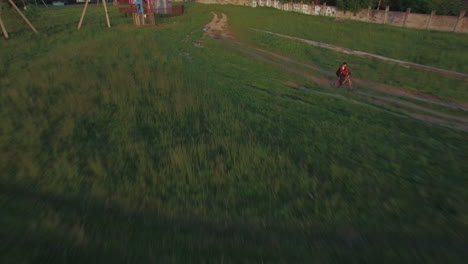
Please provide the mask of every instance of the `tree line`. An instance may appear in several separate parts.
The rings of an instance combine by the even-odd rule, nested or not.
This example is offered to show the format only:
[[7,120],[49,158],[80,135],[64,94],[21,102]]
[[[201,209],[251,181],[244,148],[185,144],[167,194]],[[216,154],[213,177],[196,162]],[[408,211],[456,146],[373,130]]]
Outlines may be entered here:
[[[413,13],[431,13],[432,10],[436,10],[438,15],[458,15],[461,10],[468,9],[468,0],[292,0],[292,2],[299,2],[319,4],[327,3],[327,5],[336,6],[338,9],[343,10],[357,11],[370,6],[376,9],[384,9],[388,5],[392,11],[406,11],[409,7]],[[291,0],[282,0],[282,2],[291,2]]]

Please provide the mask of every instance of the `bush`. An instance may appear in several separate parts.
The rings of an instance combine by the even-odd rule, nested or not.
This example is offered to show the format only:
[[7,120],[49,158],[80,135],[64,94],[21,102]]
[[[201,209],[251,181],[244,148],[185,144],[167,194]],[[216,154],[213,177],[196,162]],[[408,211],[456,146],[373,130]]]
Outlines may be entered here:
[[433,0],[430,6],[432,10],[436,10],[438,14],[443,15],[459,15],[460,11],[467,8],[468,7],[466,1],[464,4],[463,0]]
[[340,10],[344,10],[357,11],[361,9],[366,8],[371,5],[372,5],[373,1],[371,0],[337,0],[336,3],[338,9]]

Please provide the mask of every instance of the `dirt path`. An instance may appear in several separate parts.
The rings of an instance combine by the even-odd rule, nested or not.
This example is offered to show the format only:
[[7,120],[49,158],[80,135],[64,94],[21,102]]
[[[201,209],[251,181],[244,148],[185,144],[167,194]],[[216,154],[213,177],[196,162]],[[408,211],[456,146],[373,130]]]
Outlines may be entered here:
[[205,26],[206,31],[205,31],[207,35],[215,39],[233,39],[233,37],[231,33],[228,28],[228,19],[227,17],[223,12],[220,19],[217,13],[211,12],[213,16],[212,20]]
[[251,28],[251,29],[256,31],[274,35],[280,37],[294,40],[306,43],[313,46],[318,47],[324,48],[344,53],[366,58],[377,59],[385,62],[390,63],[396,64],[404,67],[418,69],[427,71],[441,75],[458,79],[468,81],[468,74],[451,71],[447,70],[424,65],[390,58],[370,53],[359,51],[354,50],[342,47],[320,42],[304,39],[272,32]]
[[[430,103],[455,109],[460,109],[468,112],[468,103],[464,102],[447,101],[432,95],[423,93],[422,92],[406,90],[385,84],[361,79],[357,78],[353,78],[354,82],[363,86],[369,87],[379,92],[390,94],[397,96],[401,96],[428,103]],[[297,65],[306,68],[319,72],[324,76],[330,79],[336,79],[335,74],[319,67],[314,65],[298,62],[288,57],[274,53],[273,52],[253,47],[250,48],[258,52],[263,53],[271,57],[274,57]],[[319,81],[316,81],[317,83],[325,81],[323,80]]]
[[[443,100],[435,96],[416,91],[405,90],[400,88],[394,87],[386,84],[375,82],[370,81],[357,78],[353,78],[354,82],[367,86],[371,87],[375,90],[380,92],[392,94],[396,96],[402,96],[410,98],[416,100],[424,102],[431,103],[447,107],[456,109],[460,109],[468,111],[468,103],[464,102],[458,102],[450,101]],[[260,53],[264,53],[277,58],[293,63],[306,68],[314,70],[320,73],[329,78],[334,79],[336,78],[334,73],[330,72],[319,67],[314,65],[298,62],[288,57],[258,48],[252,48]]]
[[[415,119],[442,126],[462,130],[468,132],[468,118],[452,115],[425,107],[391,96],[383,96],[363,91],[357,91],[352,94],[356,94],[365,100],[357,101],[348,97],[333,95],[335,94],[321,93],[321,94],[335,97],[355,104],[371,106],[380,106],[380,110],[396,115],[402,116],[393,111],[403,112],[414,119]],[[282,59],[276,60],[271,57],[262,56],[262,54],[256,47],[251,50],[244,47],[238,50],[250,57],[268,64],[273,65],[285,71],[299,75],[317,84],[323,88],[329,89],[333,89],[330,80],[311,75],[310,72],[296,67],[287,61],[281,60]],[[391,108],[393,112],[386,111]]]
[[[360,79],[353,79],[358,83],[360,87],[366,88],[352,93],[361,99],[357,100],[339,95],[323,93],[353,103],[375,107],[383,111],[391,113],[395,115],[401,116],[401,112],[405,113],[408,117],[429,123],[465,131],[468,131],[468,103],[447,101],[431,95],[418,92],[410,91],[384,84]],[[249,45],[234,39],[233,35],[228,26],[228,19],[225,14],[221,14],[221,19],[217,14],[212,12],[213,18],[205,27],[205,35],[218,40],[224,40],[223,44],[227,47],[244,54],[250,58],[269,64],[288,72],[298,75],[319,85],[320,87],[328,89],[336,89],[333,85],[336,78],[335,74],[312,64],[299,62],[289,57]],[[432,105],[436,105],[440,108],[450,108],[465,111],[462,116],[453,114],[442,110],[431,108],[407,100],[410,99]],[[280,95],[289,98],[289,95]],[[304,102],[306,100],[302,99],[298,101]]]

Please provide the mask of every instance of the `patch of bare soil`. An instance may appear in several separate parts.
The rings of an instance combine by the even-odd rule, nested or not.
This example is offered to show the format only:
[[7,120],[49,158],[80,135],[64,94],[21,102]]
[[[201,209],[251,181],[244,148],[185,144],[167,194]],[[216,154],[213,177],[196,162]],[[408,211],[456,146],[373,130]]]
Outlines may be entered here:
[[[321,94],[336,97],[353,103],[375,107],[383,111],[396,115],[401,116],[398,112],[404,112],[406,116],[414,119],[441,126],[466,131],[468,132],[468,116],[460,116],[451,114],[447,112],[436,110],[411,102],[404,99],[410,99],[449,108],[461,109],[468,113],[468,103],[462,102],[447,101],[432,95],[419,92],[410,91],[384,84],[360,79],[353,79],[359,86],[367,88],[367,91],[357,91],[352,94],[358,95],[362,99],[358,100],[340,95],[315,91],[311,89],[299,89],[300,85],[296,85],[292,88],[309,92],[317,92]],[[263,49],[235,40],[232,33],[228,27],[228,19],[225,14],[221,14],[221,19],[217,13],[212,12],[213,18],[205,27],[205,35],[218,40],[229,40],[223,43],[228,47],[246,55],[250,58],[272,65],[284,71],[298,75],[317,84],[322,88],[335,89],[334,83],[336,78],[335,74],[310,63],[302,63],[283,55]],[[304,101],[303,99],[293,98],[289,95],[281,95],[281,96],[300,101]],[[292,87],[290,81],[284,85]]]
[[219,15],[213,12],[211,12],[213,16],[212,20],[205,26],[206,31],[205,32],[207,35],[215,39],[233,39],[233,34],[229,31],[228,26],[228,17],[223,13],[221,14],[221,18],[219,18]]

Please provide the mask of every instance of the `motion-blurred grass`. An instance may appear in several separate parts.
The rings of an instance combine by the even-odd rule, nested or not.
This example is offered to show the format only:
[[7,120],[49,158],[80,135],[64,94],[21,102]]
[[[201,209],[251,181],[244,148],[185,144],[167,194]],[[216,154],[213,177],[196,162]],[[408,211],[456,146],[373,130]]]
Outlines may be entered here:
[[[283,85],[282,81],[295,81],[315,90],[315,85],[227,49],[222,43],[205,38],[201,49],[192,45],[203,35],[202,26],[211,19],[210,10],[224,10],[234,19],[252,11],[248,8],[190,4],[184,17],[159,18],[160,27],[133,28],[130,21],[111,7],[111,29],[106,28],[102,9],[91,5],[81,31],[74,30],[81,10],[77,7],[38,9],[33,20],[41,34],[33,35],[18,24],[8,41],[0,40],[0,150],[0,263],[201,262],[279,262],[288,263],[321,262],[457,263],[466,259],[468,209],[464,203],[468,198],[466,179],[467,133],[437,127],[322,94],[293,90]],[[13,17],[5,15],[5,24],[12,29]],[[270,10],[257,9],[268,17]]]

